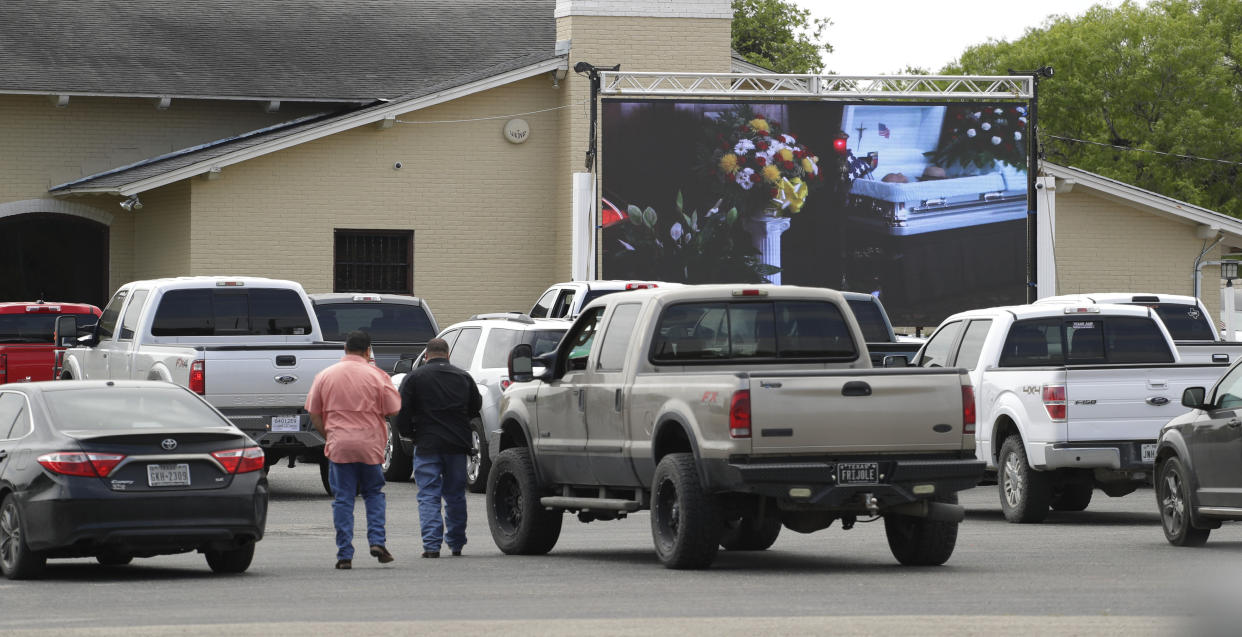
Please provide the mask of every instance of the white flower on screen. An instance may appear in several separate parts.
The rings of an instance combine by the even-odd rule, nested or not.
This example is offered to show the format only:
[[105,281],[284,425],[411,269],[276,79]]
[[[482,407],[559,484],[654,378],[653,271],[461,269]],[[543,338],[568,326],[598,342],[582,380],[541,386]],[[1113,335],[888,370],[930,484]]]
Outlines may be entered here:
[[670,229],[670,234],[671,238],[675,241],[680,241],[684,233],[682,226],[679,222],[674,224]]
[[999,108],[995,108],[997,109],[994,109],[993,113],[997,115],[1001,115],[1003,114],[1003,110]]
[[635,249],[632,245],[622,240],[617,239],[619,240],[618,241],[625,249],[630,251],[634,251]]
[[737,142],[733,148],[734,154],[742,155],[755,149],[755,144],[749,139],[743,138]]
[[1002,140],[1001,138],[997,136],[992,136],[991,141],[992,145],[998,145],[1000,144]]
[[791,136],[787,134],[782,134],[779,139],[786,144],[791,145],[796,144],[796,139]]
[[755,173],[752,168],[745,168],[745,169],[738,171],[735,176],[736,183],[744,190],[750,190],[754,185],[751,180],[751,176]]
[[1014,134],[1014,139],[1015,141],[1019,141],[1022,139],[1022,135],[1020,131],[1015,131]]
[[977,136],[977,132],[976,130],[972,128],[973,129],[968,129],[965,133],[967,137],[973,138]]
[[991,129],[991,124],[987,122],[985,122],[981,124],[980,128],[985,131],[987,131]]

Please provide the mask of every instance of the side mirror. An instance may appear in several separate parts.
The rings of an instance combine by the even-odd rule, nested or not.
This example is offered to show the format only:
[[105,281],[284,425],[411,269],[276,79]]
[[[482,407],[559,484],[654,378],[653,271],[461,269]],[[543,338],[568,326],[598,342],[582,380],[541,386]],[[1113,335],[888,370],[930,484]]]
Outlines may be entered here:
[[509,356],[508,361],[508,374],[511,381],[515,383],[526,382],[531,382],[534,378],[534,364],[533,349],[531,345],[527,344],[519,344],[514,347]]
[[85,328],[78,328],[76,332],[78,335],[74,340],[74,345],[84,347],[95,347],[99,342],[98,332],[99,326],[97,322]]
[[394,363],[391,374],[393,375],[410,372],[413,368],[414,364],[414,359],[408,358],[402,358]]
[[1183,406],[1194,409],[1205,409],[1205,397],[1206,391],[1204,387],[1189,387],[1184,390],[1181,401]]
[[54,342],[57,347],[72,347],[78,344],[78,340],[79,332],[77,324],[77,318],[73,316],[62,315],[57,317],[54,328]]
[[883,367],[888,368],[903,368],[909,366],[909,357],[905,355],[888,355],[883,357]]

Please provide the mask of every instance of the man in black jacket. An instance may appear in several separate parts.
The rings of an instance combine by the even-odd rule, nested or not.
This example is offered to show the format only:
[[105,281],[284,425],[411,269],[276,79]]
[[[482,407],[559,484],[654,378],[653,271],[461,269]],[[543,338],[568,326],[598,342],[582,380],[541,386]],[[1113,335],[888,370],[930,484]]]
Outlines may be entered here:
[[480,414],[481,397],[475,382],[467,372],[450,364],[448,343],[443,339],[433,338],[427,344],[424,364],[408,374],[400,388],[402,404],[398,420],[401,430],[412,431],[416,447],[414,459],[414,477],[419,488],[418,499],[424,558],[439,558],[442,541],[446,543],[454,556],[459,556],[466,541],[466,459],[471,450],[471,418]]

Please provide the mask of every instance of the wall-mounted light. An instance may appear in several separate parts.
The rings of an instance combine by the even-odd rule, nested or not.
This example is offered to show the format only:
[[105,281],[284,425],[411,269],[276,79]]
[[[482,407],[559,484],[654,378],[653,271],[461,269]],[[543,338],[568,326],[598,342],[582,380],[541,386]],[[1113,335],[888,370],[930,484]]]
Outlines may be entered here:
[[126,211],[132,211],[141,209],[143,205],[140,201],[138,195],[133,195],[118,204]]

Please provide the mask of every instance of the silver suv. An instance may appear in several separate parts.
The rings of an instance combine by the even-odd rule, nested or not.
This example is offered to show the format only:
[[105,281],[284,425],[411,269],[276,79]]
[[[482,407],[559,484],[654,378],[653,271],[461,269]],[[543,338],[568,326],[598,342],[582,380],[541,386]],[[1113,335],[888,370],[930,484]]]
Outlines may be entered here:
[[[503,392],[510,385],[507,370],[509,352],[518,344],[530,344],[536,356],[554,350],[570,324],[563,320],[535,319],[525,314],[512,312],[476,315],[467,320],[448,327],[437,335],[448,342],[450,349],[450,363],[470,373],[477,384],[482,397],[481,418],[473,422],[472,448],[467,470],[468,486],[471,492],[480,493],[485,490],[487,476],[499,442],[499,406]],[[412,440],[394,437],[385,465],[385,475],[388,480],[408,480],[412,472],[413,454]],[[398,374],[392,378],[395,385],[399,388],[405,374]],[[422,354],[414,363],[414,367],[420,366],[424,360]]]

